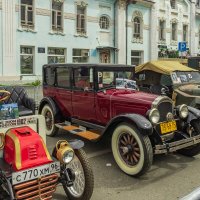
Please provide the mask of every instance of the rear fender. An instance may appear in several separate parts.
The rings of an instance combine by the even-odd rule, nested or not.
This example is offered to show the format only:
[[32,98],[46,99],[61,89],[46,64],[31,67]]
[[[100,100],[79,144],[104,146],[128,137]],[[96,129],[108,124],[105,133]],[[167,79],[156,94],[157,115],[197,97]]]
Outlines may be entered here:
[[151,135],[153,131],[153,129],[152,125],[149,120],[144,117],[144,116],[137,114],[122,114],[124,115],[119,115],[115,117],[109,122],[104,131],[103,134],[108,131],[109,133],[109,130],[114,128],[118,124],[123,122],[127,122],[136,126],[142,135]]
[[42,108],[43,108],[45,104],[49,104],[51,107],[54,115],[57,115],[59,112],[59,108],[58,107],[52,98],[48,97],[44,97],[41,101],[38,109],[38,113],[41,114]]

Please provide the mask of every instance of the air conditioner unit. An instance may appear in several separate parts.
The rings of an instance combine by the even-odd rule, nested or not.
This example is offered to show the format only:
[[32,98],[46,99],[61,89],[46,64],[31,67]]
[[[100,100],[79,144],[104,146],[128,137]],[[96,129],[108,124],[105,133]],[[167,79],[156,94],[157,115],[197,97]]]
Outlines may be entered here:
[[89,50],[82,50],[81,52],[81,56],[84,57],[89,57]]

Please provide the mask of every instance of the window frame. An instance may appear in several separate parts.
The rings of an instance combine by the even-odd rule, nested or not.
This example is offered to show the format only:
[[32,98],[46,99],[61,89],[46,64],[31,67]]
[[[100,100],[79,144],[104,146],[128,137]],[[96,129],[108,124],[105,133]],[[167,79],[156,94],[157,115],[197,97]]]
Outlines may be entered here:
[[[21,45],[20,48],[20,75],[34,75],[35,65],[34,67],[35,64],[35,60],[34,62],[35,56],[35,50],[34,46],[27,46]],[[22,73],[21,58],[23,56],[31,56],[32,58],[32,73]],[[25,53],[21,53],[21,48],[31,48],[32,49],[32,53],[31,54]]]
[[[89,62],[89,56],[90,58],[89,53],[89,49],[85,49],[73,48],[72,51],[72,62],[75,63],[88,63]],[[81,62],[77,61],[79,62],[74,62],[74,58],[83,58],[86,57],[88,58],[87,61],[88,62]],[[79,52],[81,52],[80,56],[75,56],[74,54],[74,50],[82,50]],[[87,50],[88,56],[84,56],[83,54],[83,56],[81,55],[83,52],[84,50],[86,52]]]
[[[63,4],[61,6],[61,10],[57,10],[53,8],[53,3],[58,3],[54,0],[52,0],[51,3],[51,30],[54,32],[62,32],[60,33],[64,32],[64,1],[59,3]],[[57,24],[58,20],[58,13],[60,13],[61,23],[61,25],[59,25],[61,27],[58,27],[58,22]],[[53,24],[53,20],[54,22],[56,24]],[[54,17],[53,15],[54,12]]]
[[[141,21],[140,17],[136,16],[135,16],[133,20],[133,38],[138,38],[136,39],[141,38],[142,38],[141,35],[141,31],[142,33],[141,28],[142,24],[141,26]],[[138,22],[135,21],[137,18]],[[137,29],[137,33],[136,31]]]
[[[25,29],[32,29],[32,31],[35,27],[35,2],[34,0],[30,0],[32,1],[32,5],[22,3],[22,0],[20,0],[20,27],[24,28]],[[28,13],[31,11],[32,15],[32,19],[31,24],[28,19],[29,18]],[[24,7],[24,18],[26,19],[22,20],[22,7]],[[30,9],[31,7],[31,10],[29,10]]]
[[110,28],[110,20],[108,16],[104,15],[102,15],[101,17],[100,15],[99,21],[99,25],[100,29],[105,30],[109,30]]
[[[71,89],[72,85],[71,76],[71,68],[70,67],[66,67],[61,65],[60,67],[56,67],[55,70],[55,84],[54,82],[55,87],[59,88],[70,89]],[[69,77],[69,86],[60,86],[58,83],[58,71],[57,70],[59,69],[68,69]]]
[[[48,47],[47,50],[47,63],[50,64],[49,61],[49,57],[55,57],[53,58],[60,57],[64,57],[64,62],[63,63],[59,63],[59,64],[63,64],[66,63],[66,48],[60,47]],[[64,54],[63,55],[61,54],[49,54],[49,49],[55,49],[53,50],[60,49],[64,50]],[[56,62],[52,63],[55,64],[55,63]]]
[[[171,25],[171,40],[173,41],[177,41],[177,33],[178,23],[176,22],[172,22]],[[175,25],[175,29],[174,30],[173,25]],[[174,35],[173,36],[173,34],[174,34]]]
[[[183,41],[188,42],[188,25],[187,24],[183,24],[183,36],[182,34],[183,40]],[[185,29],[184,31],[184,27],[186,27],[186,31]],[[184,32],[185,31],[185,34]]]
[[[77,4],[76,13],[76,33],[80,35],[86,35],[87,33],[87,8],[86,6],[78,5]],[[82,12],[84,13],[79,14],[79,9],[84,11]],[[84,22],[84,28],[82,28],[82,19]]]
[[[162,40],[166,40],[165,30],[166,26],[166,21],[164,20],[159,20],[159,40],[164,41]],[[161,23],[163,26],[164,27],[161,27]]]
[[170,5],[172,9],[176,9],[177,8],[177,4],[176,0],[170,0]]
[[[131,65],[136,65],[134,64],[132,62],[132,58],[137,58],[141,61],[135,66],[137,66],[137,65],[142,63],[144,58],[144,52],[142,51],[131,50]],[[141,54],[138,56],[132,56],[132,52],[135,52]]]

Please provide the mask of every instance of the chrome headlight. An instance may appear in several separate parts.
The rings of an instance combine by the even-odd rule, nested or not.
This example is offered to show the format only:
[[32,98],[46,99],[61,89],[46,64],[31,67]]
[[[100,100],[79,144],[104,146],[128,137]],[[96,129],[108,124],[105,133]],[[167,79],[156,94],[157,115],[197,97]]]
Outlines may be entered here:
[[74,151],[71,147],[68,142],[64,140],[61,140],[57,142],[56,147],[56,156],[59,161],[63,164],[67,164],[69,163],[73,160],[74,156]]
[[187,118],[189,113],[187,105],[184,104],[180,106],[178,110],[179,114],[179,117],[183,119]]
[[67,151],[63,154],[63,158],[62,158],[64,163],[67,164],[71,162],[73,160],[74,156],[74,151],[70,150],[68,151]]
[[154,124],[158,123],[160,119],[160,115],[159,111],[155,108],[153,108],[149,113],[149,120]]

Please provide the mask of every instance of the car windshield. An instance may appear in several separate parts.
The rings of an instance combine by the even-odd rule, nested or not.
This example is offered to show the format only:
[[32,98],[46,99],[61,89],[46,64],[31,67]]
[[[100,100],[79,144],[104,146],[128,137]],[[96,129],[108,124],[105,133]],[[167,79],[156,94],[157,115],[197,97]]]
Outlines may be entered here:
[[117,88],[124,88],[137,89],[136,82],[137,81],[132,80],[133,76],[133,73],[130,71],[110,71],[104,70],[106,71],[99,71],[98,74],[98,88],[100,89]]
[[174,72],[171,74],[172,80],[174,84],[192,83],[200,83],[200,73],[195,71],[184,72],[178,71],[179,72]]

